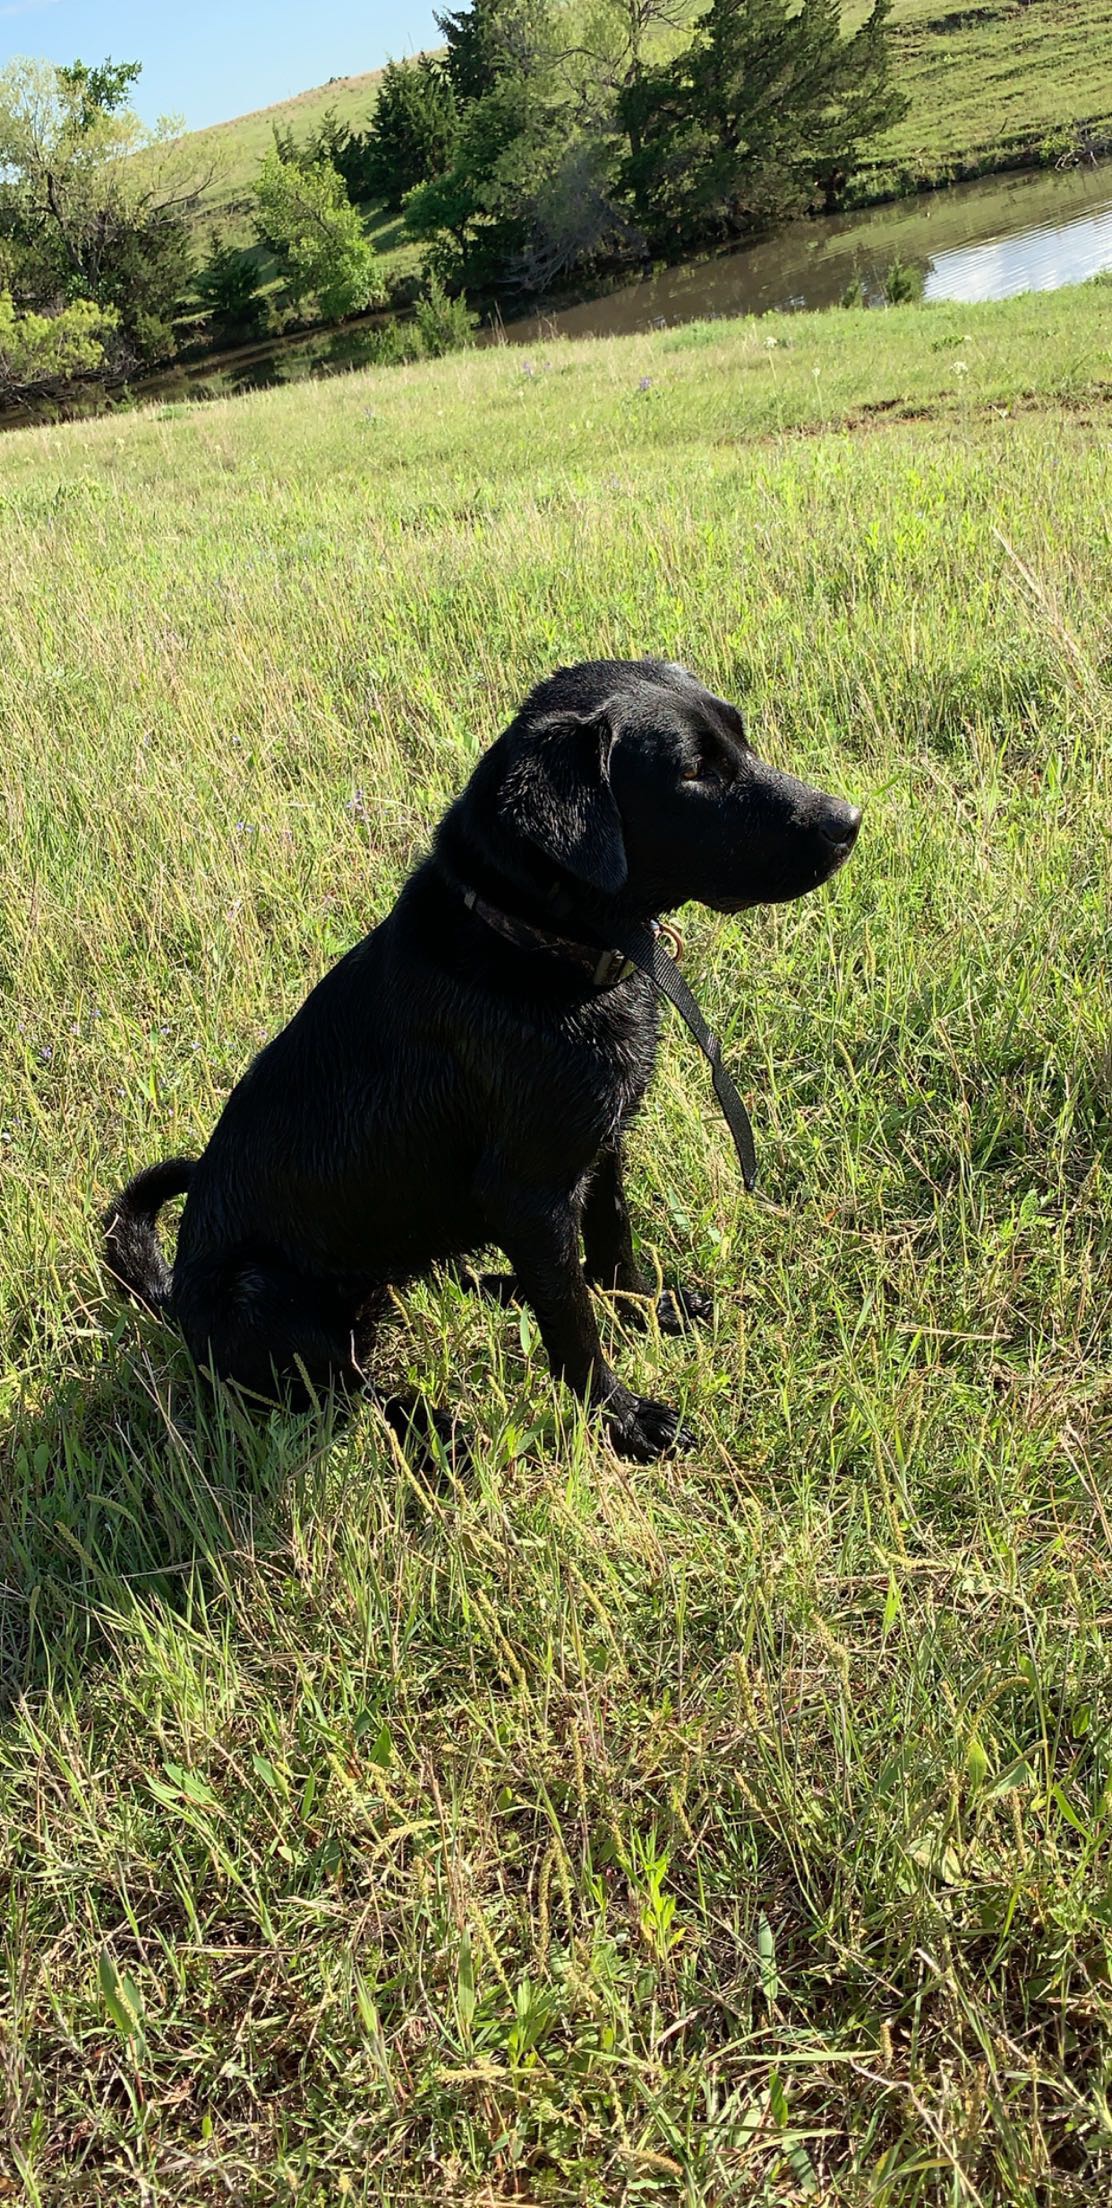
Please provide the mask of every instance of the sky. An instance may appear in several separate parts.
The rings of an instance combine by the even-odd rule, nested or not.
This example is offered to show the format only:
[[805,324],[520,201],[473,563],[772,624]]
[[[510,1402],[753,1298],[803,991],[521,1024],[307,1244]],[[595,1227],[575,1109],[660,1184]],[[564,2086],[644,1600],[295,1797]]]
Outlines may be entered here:
[[67,63],[79,58],[88,63],[139,60],[144,65],[133,103],[148,124],[165,115],[182,116],[188,128],[198,128],[262,107],[339,76],[360,73],[438,42],[431,0],[310,0],[308,5],[281,0],[109,0],[0,0],[0,67],[19,55]]

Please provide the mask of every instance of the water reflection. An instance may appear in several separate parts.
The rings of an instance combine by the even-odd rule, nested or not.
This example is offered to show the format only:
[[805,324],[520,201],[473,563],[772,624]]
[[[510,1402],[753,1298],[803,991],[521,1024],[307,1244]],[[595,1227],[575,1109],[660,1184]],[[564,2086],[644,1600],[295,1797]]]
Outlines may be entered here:
[[573,336],[625,333],[701,317],[831,307],[856,288],[870,305],[883,301],[886,274],[895,260],[925,277],[925,297],[980,301],[1074,282],[1112,266],[1112,169],[1090,165],[1075,170],[986,179],[855,214],[797,223],[771,238],[706,261],[684,264],[559,313],[507,325],[507,337],[533,344],[549,333]]
[[989,237],[979,244],[942,252],[932,259],[923,294],[927,299],[951,299],[968,302],[1012,296],[1024,290],[1046,290],[1081,281],[1112,266],[1112,194],[1100,206],[1066,221],[1038,223],[1016,235]]

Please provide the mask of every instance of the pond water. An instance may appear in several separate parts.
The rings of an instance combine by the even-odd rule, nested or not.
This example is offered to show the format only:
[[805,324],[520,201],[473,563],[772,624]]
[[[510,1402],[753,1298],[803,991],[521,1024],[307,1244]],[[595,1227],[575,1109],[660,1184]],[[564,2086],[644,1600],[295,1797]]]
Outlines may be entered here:
[[1041,171],[985,179],[852,214],[802,221],[759,243],[705,260],[680,265],[563,312],[506,326],[506,336],[529,343],[549,334],[576,336],[633,332],[663,322],[837,305],[852,285],[859,284],[870,303],[882,303],[886,273],[895,260],[924,274],[924,297],[974,302],[1073,283],[1112,266],[1112,165],[1089,165],[1063,172]]
[[[854,284],[873,305],[883,301],[885,275],[895,260],[923,272],[925,298],[972,302],[1073,283],[1112,266],[1112,164],[1089,164],[1062,172],[1042,171],[985,179],[852,214],[795,223],[758,244],[670,268],[559,312],[509,322],[482,335],[528,345],[559,334],[573,337],[625,333],[702,318],[834,306]],[[181,364],[137,389],[145,397],[219,396],[340,372],[370,361],[381,316],[315,336],[274,341],[190,366]]]

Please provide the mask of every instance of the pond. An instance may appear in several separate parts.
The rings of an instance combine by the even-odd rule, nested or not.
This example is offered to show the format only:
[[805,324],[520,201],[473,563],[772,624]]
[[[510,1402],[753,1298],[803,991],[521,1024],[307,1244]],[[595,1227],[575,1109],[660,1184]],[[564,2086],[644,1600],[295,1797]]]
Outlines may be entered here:
[[[882,303],[886,273],[894,261],[922,271],[926,299],[990,300],[1028,289],[1056,288],[1112,267],[1112,165],[1087,165],[1062,172],[1038,171],[980,180],[852,214],[795,223],[760,243],[670,268],[557,312],[507,322],[482,337],[529,345],[556,335],[575,337],[625,333],[702,318],[834,306],[854,284],[871,304]],[[325,333],[270,342],[193,365],[182,364],[136,388],[139,396],[165,399],[219,396],[341,372],[371,361],[381,316]]]
[[506,337],[531,343],[547,335],[607,335],[707,317],[835,306],[854,284],[872,304],[883,302],[885,274],[895,260],[922,273],[926,299],[992,300],[1030,289],[1057,288],[1112,267],[1112,166],[1087,164],[1084,168],[993,177],[852,214],[802,221],[757,244],[673,268],[559,313],[506,325]]

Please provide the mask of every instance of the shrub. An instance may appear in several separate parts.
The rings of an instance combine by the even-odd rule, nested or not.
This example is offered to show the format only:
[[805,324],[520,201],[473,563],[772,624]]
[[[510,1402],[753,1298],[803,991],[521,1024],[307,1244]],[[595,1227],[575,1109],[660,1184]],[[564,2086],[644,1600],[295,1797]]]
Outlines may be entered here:
[[428,275],[425,295],[417,302],[416,323],[425,353],[432,358],[472,346],[479,318],[468,306],[464,296],[450,296],[434,271]]

